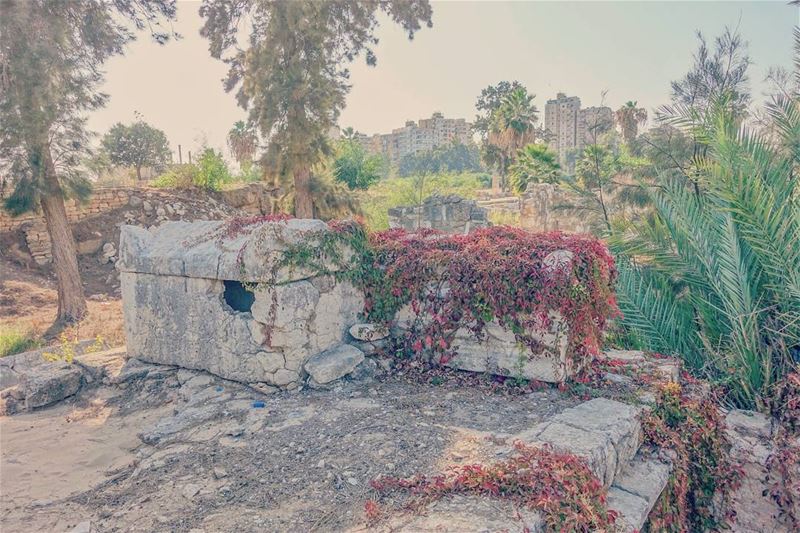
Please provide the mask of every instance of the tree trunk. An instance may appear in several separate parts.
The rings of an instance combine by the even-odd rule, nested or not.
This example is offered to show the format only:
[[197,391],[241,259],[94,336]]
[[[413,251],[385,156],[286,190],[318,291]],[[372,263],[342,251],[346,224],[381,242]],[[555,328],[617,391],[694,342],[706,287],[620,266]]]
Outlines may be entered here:
[[313,205],[310,184],[310,168],[304,166],[294,171],[295,199],[294,198],[295,214],[295,218],[314,218]]
[[140,166],[136,166],[137,182],[137,184],[140,184],[142,180],[141,172],[141,168]]
[[74,237],[68,222],[62,189],[55,174],[55,170],[50,153],[49,148],[45,148],[45,174],[46,192],[41,197],[40,201],[51,242],[53,266],[57,279],[58,307],[57,322],[74,322],[84,317],[87,311],[87,307],[79,271]]

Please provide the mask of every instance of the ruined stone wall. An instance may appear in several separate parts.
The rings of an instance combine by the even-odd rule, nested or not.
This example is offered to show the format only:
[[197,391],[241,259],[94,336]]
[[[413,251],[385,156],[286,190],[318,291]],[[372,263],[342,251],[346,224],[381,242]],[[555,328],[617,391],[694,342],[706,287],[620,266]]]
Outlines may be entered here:
[[533,184],[525,194],[520,197],[497,191],[488,190],[480,192],[477,205],[485,209],[490,219],[494,216],[501,220],[513,220],[513,224],[535,232],[558,231],[563,231],[571,233],[589,233],[591,228],[584,214],[562,207],[574,204],[577,199],[574,193],[556,184]]
[[218,199],[229,206],[253,215],[265,215],[272,214],[274,210],[274,203],[279,193],[279,189],[263,183],[250,183],[231,189],[227,189],[214,194]]
[[[68,220],[73,223],[94,215],[100,214],[127,204],[131,195],[136,193],[139,189],[131,187],[122,187],[120,188],[99,188],[94,190],[90,198],[83,203],[73,199],[66,200],[65,204]],[[18,217],[12,217],[5,212],[0,211],[0,232],[12,231],[28,224],[39,226],[46,232],[42,215],[37,213],[24,214]]]
[[430,228],[449,233],[464,234],[477,227],[486,227],[488,223],[486,210],[478,206],[475,201],[465,199],[455,195],[445,196],[434,195],[425,200],[421,206],[408,206],[393,208],[388,211],[390,228],[403,228],[411,231],[421,228]]
[[[126,206],[142,210],[146,214],[165,221],[167,216],[177,215],[182,216],[187,209],[185,200],[198,195],[190,191],[177,191],[132,187],[96,188],[87,201],[82,202],[72,199],[64,201],[68,218],[72,226],[86,219],[104,214]],[[37,264],[43,265],[52,261],[50,239],[43,216],[38,213],[32,213],[13,218],[0,209],[0,233],[22,231],[30,255]],[[244,213],[256,215],[272,213],[272,200],[275,194],[275,189],[259,182],[216,193],[201,193],[205,198],[219,202]],[[93,253],[103,242],[87,244],[88,250]],[[79,253],[87,253],[79,242]]]

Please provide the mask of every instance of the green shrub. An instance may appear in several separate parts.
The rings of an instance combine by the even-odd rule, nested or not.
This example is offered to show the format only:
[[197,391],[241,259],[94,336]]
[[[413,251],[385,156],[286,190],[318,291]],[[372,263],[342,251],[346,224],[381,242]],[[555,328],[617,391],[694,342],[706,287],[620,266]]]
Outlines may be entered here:
[[183,189],[193,187],[196,181],[199,170],[197,166],[193,164],[179,164],[173,166],[165,172],[152,181],[150,185],[157,188]]
[[29,330],[25,330],[14,328],[5,328],[0,330],[0,357],[3,357],[20,353],[34,349],[40,346],[40,342]]
[[183,164],[175,165],[152,181],[151,186],[158,188],[165,188],[178,189],[196,187],[207,190],[220,190],[223,184],[232,182],[233,178],[221,154],[207,147],[202,153],[196,164]]
[[210,148],[206,148],[197,163],[198,171],[194,179],[194,185],[200,188],[208,190],[220,190],[222,185],[233,180],[226,163],[223,158],[222,154]]

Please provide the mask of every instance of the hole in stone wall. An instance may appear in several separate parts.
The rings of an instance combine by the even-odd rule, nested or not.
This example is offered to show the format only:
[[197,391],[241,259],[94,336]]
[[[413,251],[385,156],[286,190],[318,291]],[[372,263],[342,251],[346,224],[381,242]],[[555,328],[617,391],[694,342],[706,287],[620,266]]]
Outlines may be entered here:
[[250,312],[255,298],[254,293],[246,288],[241,282],[232,280],[224,280],[224,297],[225,301],[233,310],[243,312]]

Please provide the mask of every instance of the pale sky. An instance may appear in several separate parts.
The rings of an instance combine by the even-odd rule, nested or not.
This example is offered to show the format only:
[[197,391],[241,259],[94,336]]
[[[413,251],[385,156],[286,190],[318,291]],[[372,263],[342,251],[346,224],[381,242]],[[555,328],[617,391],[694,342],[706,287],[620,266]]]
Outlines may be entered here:
[[[754,63],[749,72],[753,91],[758,98],[764,86],[762,82],[768,66],[792,66],[792,27],[800,23],[798,8],[766,0],[745,2],[433,2],[433,28],[424,28],[409,42],[403,32],[384,18],[378,32],[377,67],[367,67],[362,57],[350,67],[352,88],[340,120],[340,127],[350,126],[365,133],[384,133],[439,110],[449,117],[475,118],[474,103],[482,88],[503,80],[520,80],[536,97],[534,101],[543,115],[545,101],[562,92],[580,97],[584,106],[599,105],[601,91],[608,90],[606,104],[614,108],[631,99],[650,110],[668,101],[670,81],[682,77],[690,67],[697,44],[695,32],[701,30],[711,42],[727,25],[740,28]],[[204,142],[215,148],[225,148],[225,135],[235,121],[245,117],[245,112],[236,106],[234,95],[223,92],[221,79],[226,73],[225,65],[209,56],[206,41],[199,36],[198,1],[178,0],[178,20],[173,27],[184,37],[160,47],[144,35],[128,47],[126,55],[112,59],[107,65],[106,82],[102,90],[112,97],[107,107],[90,115],[89,127],[102,135],[114,122],[133,122],[135,110],[143,114],[146,121],[165,131],[175,151],[180,143],[185,154]]]

